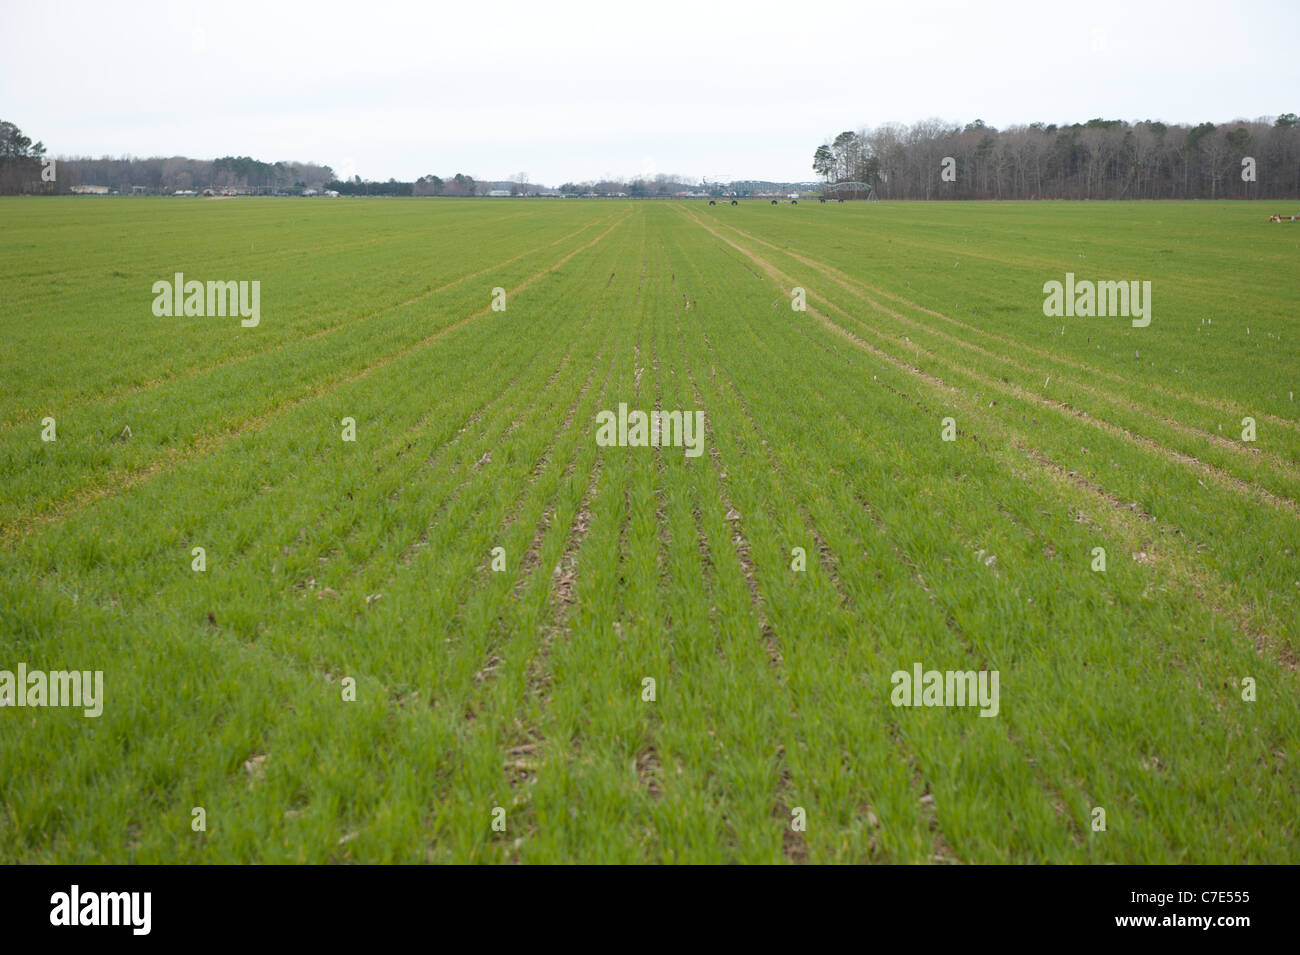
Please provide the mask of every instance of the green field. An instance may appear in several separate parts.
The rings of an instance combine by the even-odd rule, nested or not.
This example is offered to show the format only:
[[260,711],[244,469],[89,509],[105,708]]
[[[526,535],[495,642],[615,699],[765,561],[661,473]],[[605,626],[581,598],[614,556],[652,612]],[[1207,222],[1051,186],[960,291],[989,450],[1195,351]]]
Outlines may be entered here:
[[[53,705],[0,708],[0,862],[1300,862],[1300,381],[1300,225],[1269,225],[1260,203],[696,203],[553,200],[186,200],[0,199],[0,669],[103,671],[102,716]],[[1153,320],[1043,316],[1043,285],[1070,272],[1085,280],[1150,280]],[[244,328],[238,317],[154,316],[152,285],[185,278],[260,282],[260,324]],[[705,412],[704,450],[599,445],[596,415],[620,407]],[[999,708],[893,706],[891,673],[998,671]]]

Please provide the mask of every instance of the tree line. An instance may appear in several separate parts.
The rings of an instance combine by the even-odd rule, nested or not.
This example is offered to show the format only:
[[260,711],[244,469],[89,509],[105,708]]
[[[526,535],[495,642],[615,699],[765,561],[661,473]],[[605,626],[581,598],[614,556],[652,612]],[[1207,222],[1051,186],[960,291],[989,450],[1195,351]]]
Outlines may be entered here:
[[26,192],[54,192],[53,184],[42,176],[45,148],[41,142],[34,142],[14,124],[6,121],[0,121],[0,194],[16,194]]
[[661,174],[651,177],[640,177],[629,179],[606,179],[564,183],[557,190],[563,195],[596,195],[603,196],[624,195],[634,198],[664,198],[683,194],[715,197],[784,194],[792,190],[803,191],[818,184],[809,182],[797,183],[757,180],[735,180],[727,182],[700,180],[675,174]]
[[612,178],[593,180],[564,182],[558,189],[559,193],[571,195],[624,195],[637,198],[662,197],[670,196],[682,191],[691,191],[699,188],[698,183],[675,174],[659,174],[652,176],[643,176],[630,179]]
[[34,143],[13,123],[0,121],[0,193],[67,193],[82,185],[93,185],[128,194],[138,189],[155,195],[180,191],[235,191],[266,194],[303,192],[308,189],[321,190],[335,175],[329,166],[297,162],[264,162],[245,156],[229,156],[211,160],[197,160],[184,157],[118,158],[63,157],[52,163],[40,142]]
[[[210,191],[277,195],[332,190],[344,195],[387,196],[480,196],[502,184],[478,181],[462,172],[446,179],[430,174],[413,182],[364,180],[359,176],[341,181],[328,165],[297,162],[265,162],[246,156],[227,156],[212,160],[197,160],[184,157],[118,158],[63,157],[54,162],[46,157],[44,144],[30,140],[14,123],[0,120],[0,194],[65,194],[81,186],[98,186],[125,195],[139,190],[151,194]],[[513,192],[541,189],[521,182],[506,184]]]
[[881,199],[1141,199],[1300,198],[1300,117],[1288,112],[1275,118],[1189,126],[1147,120],[1135,123],[1101,119],[1066,125],[1036,123],[997,129],[978,120],[960,127],[932,119],[909,126],[894,124],[843,132],[816,148],[812,167],[827,185],[853,181],[872,184]]
[[[827,187],[846,182],[868,182],[881,199],[1141,199],[1300,198],[1300,117],[1290,112],[1275,118],[1189,126],[1148,120],[1137,123],[1100,119],[1063,126],[1039,123],[999,130],[978,120],[960,127],[931,119],[909,126],[894,124],[843,132],[815,149],[813,168]],[[503,187],[515,195],[552,191],[522,182],[483,182],[461,173],[446,179],[430,174],[411,182],[338,179],[328,165],[294,162],[267,163],[243,155],[203,161],[183,157],[61,158],[53,165],[41,142],[34,142],[12,123],[0,121],[0,193],[67,193],[84,183],[122,193],[227,192],[289,194],[330,189],[344,195],[475,196]],[[558,192],[578,195],[590,193],[651,197],[687,193],[717,195],[780,191],[793,184],[696,182],[679,176],[662,175],[632,179],[564,183]]]

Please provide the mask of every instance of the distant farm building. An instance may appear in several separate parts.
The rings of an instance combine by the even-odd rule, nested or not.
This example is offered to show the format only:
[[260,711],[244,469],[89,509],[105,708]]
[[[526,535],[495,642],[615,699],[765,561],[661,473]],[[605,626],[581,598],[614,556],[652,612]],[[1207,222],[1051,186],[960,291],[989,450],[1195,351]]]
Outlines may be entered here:
[[509,197],[511,194],[509,190],[497,189],[493,189],[488,192],[488,196],[493,197]]
[[75,185],[71,187],[71,192],[75,194],[92,195],[107,195],[109,192],[109,186],[87,185]]

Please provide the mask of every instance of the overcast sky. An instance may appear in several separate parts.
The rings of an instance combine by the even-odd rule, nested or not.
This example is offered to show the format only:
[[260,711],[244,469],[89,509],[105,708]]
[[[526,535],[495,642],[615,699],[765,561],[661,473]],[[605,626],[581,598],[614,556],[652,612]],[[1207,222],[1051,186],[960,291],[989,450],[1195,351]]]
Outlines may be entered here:
[[135,0],[123,5],[2,0],[5,41],[0,63],[0,118],[15,123],[54,155],[250,155],[259,159],[316,161],[364,178],[410,180],[427,173],[505,180],[521,170],[541,184],[659,172],[727,179],[811,180],[814,147],[841,130],[935,117],[962,123],[978,118],[997,127],[1035,121],[1066,123],[1097,117],[1200,123],[1300,111],[1300,0],[1141,0],[1059,3],[1054,0],[776,3],[703,0],[625,5],[616,0],[547,3],[315,2],[309,4]]

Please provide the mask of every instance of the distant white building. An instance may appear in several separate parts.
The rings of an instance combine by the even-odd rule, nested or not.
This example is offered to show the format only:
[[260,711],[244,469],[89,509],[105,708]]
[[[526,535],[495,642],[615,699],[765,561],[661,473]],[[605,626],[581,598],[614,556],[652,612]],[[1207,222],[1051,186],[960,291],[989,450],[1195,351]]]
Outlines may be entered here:
[[75,185],[71,187],[71,192],[75,194],[100,195],[107,195],[109,192],[109,187],[105,186],[89,185]]
[[488,196],[493,197],[509,197],[511,194],[509,190],[494,189],[488,192]]

